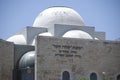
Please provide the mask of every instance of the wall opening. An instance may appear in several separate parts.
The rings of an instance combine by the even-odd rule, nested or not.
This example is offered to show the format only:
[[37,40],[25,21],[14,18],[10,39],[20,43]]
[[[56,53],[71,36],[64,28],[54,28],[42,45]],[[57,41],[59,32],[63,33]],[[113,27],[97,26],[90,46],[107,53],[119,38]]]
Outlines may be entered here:
[[120,73],[117,77],[117,80],[120,80]]
[[68,71],[64,71],[62,75],[62,80],[70,80],[70,75]]
[[90,74],[90,80],[97,80],[97,74],[93,72],[93,73]]

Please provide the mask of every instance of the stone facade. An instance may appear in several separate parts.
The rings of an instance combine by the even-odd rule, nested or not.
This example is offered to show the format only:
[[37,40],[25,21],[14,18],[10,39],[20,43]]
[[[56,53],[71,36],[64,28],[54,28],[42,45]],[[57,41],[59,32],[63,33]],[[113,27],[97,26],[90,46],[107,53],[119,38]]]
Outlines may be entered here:
[[13,64],[14,56],[14,44],[12,43],[1,40],[0,41],[0,80],[13,80],[13,75],[11,74],[13,74],[14,62]]
[[[120,42],[111,41],[91,40],[77,39],[61,38],[45,37],[39,36],[41,37],[37,37],[36,46],[36,51],[35,70],[35,80],[62,80],[62,76],[64,71],[68,71],[70,75],[70,80],[80,80],[81,76],[84,76],[89,79],[91,73],[96,73],[97,75],[98,80],[102,80],[104,78],[108,79],[115,80],[116,75],[120,72],[120,51]],[[105,73],[104,75],[103,77],[103,73]]]

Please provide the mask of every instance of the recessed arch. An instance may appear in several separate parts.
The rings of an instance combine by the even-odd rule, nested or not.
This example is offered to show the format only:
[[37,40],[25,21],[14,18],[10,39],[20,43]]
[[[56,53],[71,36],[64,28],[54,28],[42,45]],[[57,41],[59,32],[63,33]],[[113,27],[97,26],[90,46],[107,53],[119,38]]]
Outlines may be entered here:
[[117,80],[120,80],[120,74],[117,75]]
[[34,73],[35,61],[34,63],[35,59],[35,51],[30,51],[26,53],[20,58],[18,65],[18,69],[20,73],[19,75],[18,73],[18,75],[20,79],[17,80],[34,80]]
[[68,71],[64,71],[62,74],[62,80],[70,80],[70,75]]
[[93,71],[90,75],[90,80],[97,80],[97,74],[94,72]]

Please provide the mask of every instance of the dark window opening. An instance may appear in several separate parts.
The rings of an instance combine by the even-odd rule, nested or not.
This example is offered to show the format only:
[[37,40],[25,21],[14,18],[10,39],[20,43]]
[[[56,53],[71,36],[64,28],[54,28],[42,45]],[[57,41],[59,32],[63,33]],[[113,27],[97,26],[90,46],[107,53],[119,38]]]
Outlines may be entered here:
[[120,73],[117,77],[117,80],[120,80]]
[[90,80],[97,80],[97,74],[95,73],[91,73],[90,76]]
[[62,75],[62,80],[70,80],[70,75],[68,71],[64,71]]

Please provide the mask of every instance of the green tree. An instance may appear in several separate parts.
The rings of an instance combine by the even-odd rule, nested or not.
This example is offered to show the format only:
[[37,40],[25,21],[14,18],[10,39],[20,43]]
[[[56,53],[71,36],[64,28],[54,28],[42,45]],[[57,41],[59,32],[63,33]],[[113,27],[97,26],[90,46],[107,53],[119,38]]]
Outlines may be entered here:
[[89,80],[85,77],[80,77],[80,80]]

